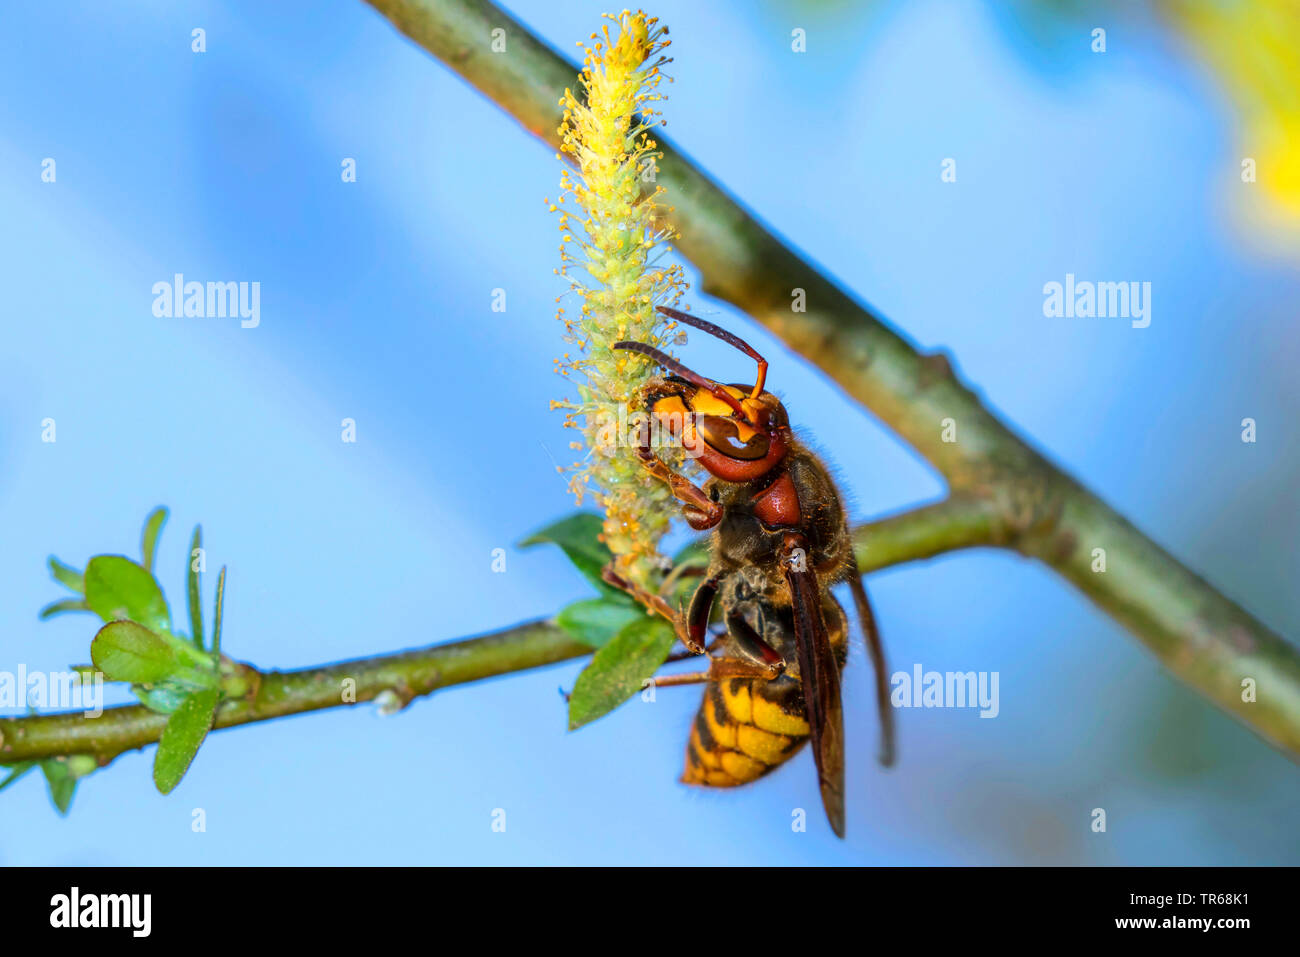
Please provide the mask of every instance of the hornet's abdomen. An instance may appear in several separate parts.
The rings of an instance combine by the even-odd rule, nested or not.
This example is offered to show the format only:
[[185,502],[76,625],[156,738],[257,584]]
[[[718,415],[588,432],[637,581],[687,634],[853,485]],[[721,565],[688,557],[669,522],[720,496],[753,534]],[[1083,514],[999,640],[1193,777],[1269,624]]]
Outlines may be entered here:
[[687,748],[683,783],[716,787],[733,787],[754,781],[792,757],[806,741],[809,732],[799,680],[784,676],[773,680],[733,678],[709,685],[694,723]]
[[[792,758],[810,736],[802,685],[797,669],[791,610],[761,603],[764,613],[754,620],[767,643],[787,660],[787,671],[776,679],[731,678],[707,685],[688,743],[682,783],[715,787],[734,787],[754,781]],[[823,598],[823,615],[839,668],[843,669],[847,653],[847,619],[837,601],[828,592]],[[742,576],[735,576],[723,588],[724,600],[742,608],[746,602],[737,600],[735,588]],[[723,650],[731,657],[738,657],[737,639],[728,633]]]

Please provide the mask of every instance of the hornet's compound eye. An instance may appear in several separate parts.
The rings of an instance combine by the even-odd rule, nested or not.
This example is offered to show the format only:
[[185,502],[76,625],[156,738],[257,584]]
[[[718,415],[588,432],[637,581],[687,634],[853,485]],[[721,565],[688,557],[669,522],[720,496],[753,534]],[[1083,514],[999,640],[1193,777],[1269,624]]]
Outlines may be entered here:
[[727,416],[704,415],[697,418],[696,427],[699,434],[710,447],[721,454],[734,459],[745,460],[758,460],[764,458],[768,453],[770,446],[769,438],[764,433],[754,432],[746,441],[742,441],[736,422]]

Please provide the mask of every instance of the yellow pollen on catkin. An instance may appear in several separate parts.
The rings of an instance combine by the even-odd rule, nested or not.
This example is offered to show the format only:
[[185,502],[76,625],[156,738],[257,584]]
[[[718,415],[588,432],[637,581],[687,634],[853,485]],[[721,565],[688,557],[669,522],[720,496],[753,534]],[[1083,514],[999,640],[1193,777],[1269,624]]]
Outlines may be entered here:
[[[561,196],[547,207],[560,212],[562,274],[582,304],[578,321],[556,314],[566,325],[566,340],[577,344],[580,357],[559,363],[563,374],[577,373],[578,402],[566,404],[566,426],[581,429],[589,454],[573,470],[571,488],[579,501],[591,493],[605,512],[604,537],[624,577],[646,586],[656,584],[668,562],[657,550],[674,510],[668,489],[642,468],[628,435],[638,391],[660,370],[647,357],[611,348],[617,342],[630,339],[664,349],[668,328],[654,307],[677,304],[686,286],[681,266],[648,265],[669,249],[676,236],[671,228],[655,225],[667,210],[656,201],[665,190],[654,183],[659,148],[649,132],[662,122],[650,103],[659,100],[667,30],[654,18],[628,11],[604,15],[608,23],[585,45],[580,83],[585,99],[567,88],[562,99],[561,152],[576,169],[561,172]],[[558,210],[567,199],[577,205]]]

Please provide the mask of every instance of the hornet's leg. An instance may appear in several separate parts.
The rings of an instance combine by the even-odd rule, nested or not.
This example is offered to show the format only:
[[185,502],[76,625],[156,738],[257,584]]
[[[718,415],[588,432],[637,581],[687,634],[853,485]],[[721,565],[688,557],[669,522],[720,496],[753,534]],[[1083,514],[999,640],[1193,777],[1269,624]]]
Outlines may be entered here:
[[736,678],[772,680],[780,674],[780,668],[762,665],[748,660],[732,658],[713,658],[708,671],[651,677],[649,681],[657,687],[664,687],[715,682]]
[[783,657],[765,641],[759,633],[753,628],[739,611],[733,609],[726,617],[727,629],[735,644],[748,661],[771,672],[770,678],[784,672],[787,663]]
[[641,429],[636,453],[643,467],[654,476],[668,485],[675,498],[684,504],[683,512],[688,524],[695,530],[700,531],[712,528],[720,522],[723,514],[723,506],[711,500],[703,490],[673,470],[656,455],[650,443],[650,428],[645,424]]
[[701,583],[693,595],[689,610],[685,613],[673,608],[663,597],[624,579],[610,565],[603,568],[602,577],[606,582],[623,591],[652,612],[660,614],[671,623],[677,636],[692,654],[704,654],[710,615],[714,598],[718,588],[718,578],[707,578]]
[[[741,615],[734,613],[727,616],[728,633],[743,657],[720,657],[711,659],[709,671],[667,676],[653,680],[657,686],[667,686],[719,681],[730,678],[744,678],[772,680],[784,673],[787,663],[779,653],[772,649]],[[693,603],[692,608],[693,613],[697,603]]]
[[[682,651],[678,652],[674,652],[665,660],[665,664],[673,663],[699,657],[693,653],[688,651]],[[706,646],[705,652],[711,654],[716,648],[722,636],[719,634]]]

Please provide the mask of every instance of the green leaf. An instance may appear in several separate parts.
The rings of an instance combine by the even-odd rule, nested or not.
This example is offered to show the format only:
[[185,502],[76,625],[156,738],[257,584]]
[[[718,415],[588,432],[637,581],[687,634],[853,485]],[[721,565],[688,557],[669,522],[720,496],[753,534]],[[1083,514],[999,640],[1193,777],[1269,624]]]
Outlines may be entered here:
[[99,763],[93,755],[83,754],[74,754],[67,757],[67,765],[73,777],[78,780],[86,776],[99,767]]
[[571,731],[605,715],[642,689],[645,680],[653,675],[667,658],[675,638],[673,628],[663,619],[643,616],[640,620],[628,624],[594,654],[592,660],[578,677],[569,701],[569,726]]
[[110,680],[138,683],[156,683],[164,680],[182,667],[174,647],[161,636],[134,622],[128,621],[115,621],[103,626],[92,641],[91,650],[92,663]]
[[167,685],[153,686],[132,685],[131,690],[138,700],[152,711],[162,714],[172,714],[179,708],[191,692],[187,690]]
[[194,553],[201,548],[201,527],[196,525],[192,537],[187,564],[188,604],[192,639],[197,647],[202,649],[204,640],[200,599],[199,574],[196,568],[197,559]]
[[221,637],[223,614],[224,592],[227,567],[223,566],[219,574],[216,592],[215,603],[212,654],[216,660],[220,661]]
[[85,572],[86,599],[89,606],[107,622],[122,619],[133,621],[151,630],[170,632],[170,614],[161,590],[152,574],[140,565],[123,556],[101,555],[90,559]]
[[46,620],[60,613],[92,610],[88,604],[82,599],[69,598],[53,602],[41,609],[39,616],[40,620]]
[[555,622],[577,640],[597,648],[603,646],[618,632],[630,622],[646,617],[646,612],[636,605],[597,598],[579,601],[568,605],[556,615]]
[[84,596],[85,590],[83,573],[64,564],[53,556],[48,556],[48,562],[52,577],[69,589]]
[[546,527],[521,541],[520,548],[546,543],[557,544],[583,575],[600,589],[602,593],[622,594],[603,581],[601,571],[612,559],[611,551],[599,540],[603,525],[601,518],[594,513],[579,512]]
[[161,737],[155,758],[153,775],[156,786],[161,793],[166,794],[173,790],[184,776],[206,736],[213,725],[220,694],[217,689],[191,693],[170,717]]
[[40,760],[40,766],[45,776],[51,800],[55,807],[61,815],[67,815],[76,790],[77,778],[68,766],[67,761],[54,758]]
[[151,685],[162,684],[182,692],[217,688],[220,680],[214,658],[194,648],[190,643],[172,635],[152,632],[133,622],[116,620],[103,627],[92,642],[91,656],[96,668],[109,680]]
[[35,762],[31,761],[26,761],[7,767],[9,773],[0,783],[0,791],[2,791],[18,780],[37,766]]
[[142,565],[145,570],[150,571],[153,567],[157,543],[161,530],[169,514],[166,508],[160,506],[149,514],[142,531]]

